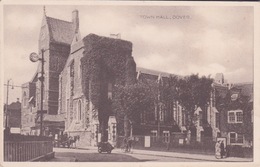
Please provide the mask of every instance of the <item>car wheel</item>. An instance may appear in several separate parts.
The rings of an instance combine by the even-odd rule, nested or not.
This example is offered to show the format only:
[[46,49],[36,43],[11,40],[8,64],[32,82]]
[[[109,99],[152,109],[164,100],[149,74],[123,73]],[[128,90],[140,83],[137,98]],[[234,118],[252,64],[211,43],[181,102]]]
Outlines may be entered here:
[[106,152],[110,154],[111,152],[111,151],[110,149],[109,151]]

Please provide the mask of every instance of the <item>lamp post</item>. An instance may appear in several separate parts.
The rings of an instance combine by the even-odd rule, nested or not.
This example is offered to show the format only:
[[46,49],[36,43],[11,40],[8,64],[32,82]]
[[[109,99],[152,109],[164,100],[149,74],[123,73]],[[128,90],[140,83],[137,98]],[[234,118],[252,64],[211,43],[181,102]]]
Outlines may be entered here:
[[39,79],[41,83],[41,101],[40,116],[40,136],[44,135],[43,134],[43,99],[44,83],[44,51],[42,48],[41,53],[41,57],[40,59],[39,55],[34,52],[30,54],[30,61],[35,62],[40,61],[41,63],[41,77],[40,75]]
[[[7,82],[6,87],[7,85],[7,92],[6,101],[5,116],[5,129],[7,129],[8,125],[8,102],[9,90],[9,86],[11,86],[11,85],[9,84],[11,80],[13,82],[13,80],[12,79],[8,79]],[[13,84],[12,82],[12,86],[11,89],[15,88],[13,86]]]

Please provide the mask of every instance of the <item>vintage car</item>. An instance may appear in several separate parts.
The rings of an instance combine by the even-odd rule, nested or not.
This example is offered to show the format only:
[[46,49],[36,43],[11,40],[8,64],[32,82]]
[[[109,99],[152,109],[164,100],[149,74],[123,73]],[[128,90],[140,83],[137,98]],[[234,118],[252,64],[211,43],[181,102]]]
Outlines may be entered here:
[[114,148],[109,142],[99,142],[97,146],[98,146],[98,152],[100,153],[104,152],[111,153]]

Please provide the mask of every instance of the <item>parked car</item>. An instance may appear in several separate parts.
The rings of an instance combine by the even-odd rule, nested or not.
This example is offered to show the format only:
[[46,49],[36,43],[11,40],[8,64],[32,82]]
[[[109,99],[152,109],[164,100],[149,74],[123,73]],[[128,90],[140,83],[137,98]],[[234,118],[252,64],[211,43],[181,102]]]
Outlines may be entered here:
[[97,146],[98,146],[98,152],[100,153],[104,152],[111,153],[114,148],[109,142],[99,142]]

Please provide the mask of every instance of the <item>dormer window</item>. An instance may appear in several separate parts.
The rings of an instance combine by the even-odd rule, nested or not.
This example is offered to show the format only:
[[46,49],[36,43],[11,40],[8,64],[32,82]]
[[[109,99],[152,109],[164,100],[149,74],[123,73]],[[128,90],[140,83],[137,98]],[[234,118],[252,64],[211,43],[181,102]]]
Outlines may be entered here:
[[235,93],[231,95],[231,101],[234,101],[238,99],[238,94]]

